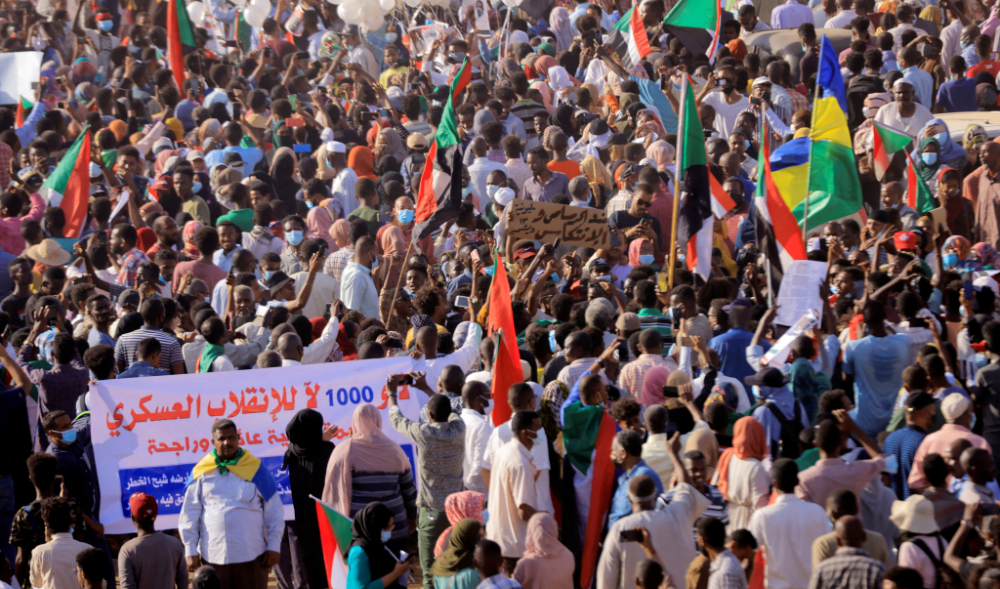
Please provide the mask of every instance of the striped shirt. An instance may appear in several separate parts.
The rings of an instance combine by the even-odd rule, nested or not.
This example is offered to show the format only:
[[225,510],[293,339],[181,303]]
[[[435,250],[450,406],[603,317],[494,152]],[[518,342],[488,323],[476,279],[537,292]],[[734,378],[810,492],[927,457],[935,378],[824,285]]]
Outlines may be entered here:
[[912,469],[915,456],[920,445],[928,433],[918,426],[909,423],[907,426],[892,433],[885,439],[883,452],[888,456],[896,456],[898,463],[897,471],[891,475],[891,487],[900,501],[905,500],[911,493],[907,480]]
[[882,587],[883,575],[887,568],[885,564],[874,559],[865,550],[845,546],[838,549],[834,556],[821,562],[814,567],[810,584],[810,589],[834,588],[839,589],[878,589]]
[[445,511],[445,500],[449,494],[464,491],[463,473],[465,424],[459,415],[452,413],[447,423],[420,424],[405,417],[397,406],[393,406],[388,413],[392,427],[398,432],[413,441],[416,446],[419,470],[418,506],[441,512]]
[[738,559],[726,548],[710,563],[707,589],[746,589],[748,586],[746,575]]
[[621,189],[610,199],[605,208],[606,214],[610,217],[611,214],[618,211],[627,211],[631,205],[631,193],[624,189]]
[[349,249],[345,248],[332,253],[329,255],[324,263],[323,272],[333,277],[340,283],[342,274],[348,262],[352,261],[355,253],[353,248]]
[[671,372],[677,369],[677,363],[671,358],[664,358],[658,354],[641,354],[638,359],[628,363],[621,369],[618,381],[619,388],[628,393],[638,401],[641,397],[643,378],[646,372],[654,367],[661,366],[668,368]]
[[117,362],[123,362],[127,366],[136,360],[136,352],[140,342],[147,337],[153,337],[161,343],[161,352],[159,368],[170,371],[173,363],[183,363],[183,357],[181,351],[181,347],[176,338],[154,327],[144,325],[137,330],[123,335],[116,341],[114,357]]
[[[728,527],[729,523],[729,519],[726,499],[719,490],[715,487],[706,483],[704,496],[709,499],[711,503],[701,515],[693,521],[693,532],[695,539],[695,544],[697,547],[697,525],[699,520],[703,518],[714,518],[718,519]],[[675,488],[663,493],[657,498],[656,505],[656,510],[664,512],[674,499]]]
[[150,261],[147,255],[142,251],[135,247],[122,256],[117,281],[118,285],[129,288],[134,288],[139,264]]
[[536,138],[537,134],[535,130],[534,117],[540,115],[548,116],[548,112],[545,106],[530,99],[524,99],[516,102],[510,109],[511,115],[515,116],[522,121],[528,140]]
[[66,532],[53,534],[49,542],[39,545],[32,550],[30,561],[30,586],[42,589],[62,589],[79,586],[76,571],[76,555],[92,546],[73,539],[70,533]]
[[352,490],[350,510],[350,517],[354,517],[356,513],[371,502],[379,501],[385,504],[393,513],[394,525],[391,539],[405,541],[409,535],[408,520],[417,520],[416,500],[417,493],[411,469],[400,473],[390,472],[360,472],[352,470],[351,478]]

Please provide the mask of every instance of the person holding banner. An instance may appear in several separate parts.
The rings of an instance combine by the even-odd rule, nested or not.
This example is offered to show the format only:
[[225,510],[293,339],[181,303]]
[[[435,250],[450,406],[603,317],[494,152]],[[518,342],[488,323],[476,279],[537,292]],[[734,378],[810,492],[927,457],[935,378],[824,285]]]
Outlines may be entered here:
[[284,530],[283,509],[275,480],[259,459],[239,447],[240,435],[234,422],[228,419],[219,419],[212,424],[212,451],[196,464],[188,479],[178,525],[185,552],[189,572],[195,572],[204,562],[218,571],[222,589],[266,589],[270,568],[279,563],[281,538]]

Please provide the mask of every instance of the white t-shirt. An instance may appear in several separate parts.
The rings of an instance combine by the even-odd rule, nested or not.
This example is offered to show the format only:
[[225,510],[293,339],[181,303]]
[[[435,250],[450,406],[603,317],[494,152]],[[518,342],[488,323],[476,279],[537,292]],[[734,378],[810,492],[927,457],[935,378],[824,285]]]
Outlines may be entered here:
[[740,113],[750,107],[750,103],[748,98],[744,96],[737,102],[733,104],[729,104],[726,99],[726,95],[720,90],[713,90],[706,95],[702,101],[703,104],[711,105],[716,111],[716,116],[714,124],[715,130],[720,133],[720,137],[727,138],[734,128],[736,120]]

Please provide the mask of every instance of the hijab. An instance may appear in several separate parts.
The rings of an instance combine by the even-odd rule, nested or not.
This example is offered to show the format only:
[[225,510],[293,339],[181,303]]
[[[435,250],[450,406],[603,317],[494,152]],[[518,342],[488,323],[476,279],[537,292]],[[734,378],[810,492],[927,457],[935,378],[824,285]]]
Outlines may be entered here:
[[374,180],[378,180],[373,170],[373,157],[372,152],[368,147],[362,146],[356,146],[351,151],[347,159],[347,166],[354,170],[360,180],[363,176]]
[[911,154],[916,162],[918,161],[926,140],[932,138],[938,142],[939,163],[943,164],[957,159],[966,157],[966,152],[964,148],[953,140],[952,141],[948,127],[944,120],[940,118],[934,118],[927,122],[918,134],[918,138],[924,136],[928,128],[934,126],[940,126],[946,129],[942,132],[922,140],[920,149]]
[[184,242],[184,247],[181,251],[193,260],[200,258],[200,253],[196,246],[194,245],[193,240],[195,233],[203,226],[200,222],[192,220],[187,222],[184,226],[182,231],[182,235]]
[[511,82],[515,74],[522,73],[521,67],[515,59],[510,57],[503,57],[499,62],[498,68],[501,79]]
[[592,186],[602,186],[606,191],[610,191],[614,189],[614,183],[612,178],[606,167],[599,159],[591,155],[587,155],[581,162],[581,168],[587,177]]
[[671,371],[667,368],[663,366],[656,366],[647,371],[643,377],[640,403],[647,408],[655,405],[662,404],[664,400],[663,387],[666,383]]
[[396,156],[389,154],[391,155],[384,155],[378,162],[376,168],[376,172],[380,179],[386,174],[391,173],[397,173],[400,169],[400,161]]
[[[321,204],[315,206],[309,210],[306,217],[307,235],[309,239],[322,239],[327,243],[328,251],[337,251],[338,247],[334,241],[330,236],[330,230],[333,224],[334,215],[329,208]],[[325,199],[328,201],[333,199]]]
[[574,108],[570,105],[565,103],[557,105],[551,113],[548,118],[549,127],[556,127],[562,130],[565,134],[567,138],[573,137],[575,134],[573,127]]
[[448,495],[445,501],[445,512],[451,525],[440,534],[434,549],[435,558],[439,558],[447,547],[449,535],[453,528],[459,521],[470,518],[484,524],[484,494],[474,491],[464,491]]
[[719,459],[717,473],[718,473],[717,488],[728,501],[728,471],[731,460],[734,456],[742,460],[753,459],[760,461],[769,456],[769,446],[763,425],[755,418],[748,416],[738,420],[734,426],[733,445],[724,451]]
[[330,456],[334,449],[334,444],[323,440],[324,420],[323,415],[313,409],[302,409],[291,418],[286,427],[286,436],[289,442],[284,458],[283,468],[289,471],[290,485],[293,496],[293,504],[298,499],[309,499],[309,495],[323,494],[323,479]]
[[381,534],[387,527],[393,516],[392,511],[382,502],[376,501],[368,504],[354,515],[351,530],[353,538],[349,546],[349,550],[355,546],[360,546],[368,556],[371,579],[379,579],[392,571],[395,567],[397,561],[384,545],[381,539]]
[[144,252],[151,248],[157,241],[157,237],[154,231],[148,227],[143,227],[137,230],[137,247]]
[[528,521],[525,543],[526,549],[525,556],[535,556],[549,560],[570,552],[559,540],[558,525],[553,516],[545,512],[539,512],[532,516]]
[[292,148],[282,147],[275,150],[270,171],[273,182],[275,196],[285,203],[287,212],[293,215],[297,210],[297,193],[301,187],[294,179],[294,173],[297,163],[297,159]]
[[943,185],[947,174],[952,173],[956,176],[959,182],[959,192],[944,205],[946,210],[948,227],[955,227],[965,210],[964,200],[961,196],[961,192],[962,180],[960,172],[951,167],[946,166],[942,166],[938,171],[937,175],[938,187]]
[[429,572],[434,577],[451,577],[466,569],[474,568],[473,555],[483,524],[475,519],[468,518],[460,521],[455,525],[449,539],[448,547],[441,556],[435,560]]
[[474,117],[473,130],[476,136],[482,136],[482,128],[485,123],[496,121],[496,119],[489,109],[485,108],[477,111]]
[[662,140],[656,140],[646,149],[646,155],[655,162],[658,171],[667,171],[670,166],[674,165],[676,150],[672,145]]
[[559,66],[558,62],[554,57],[546,55],[541,55],[534,61],[533,67],[538,74],[547,79],[548,79],[549,68]]
[[357,407],[353,415],[350,437],[333,451],[326,474],[326,485],[323,492],[323,501],[331,505],[343,514],[349,514],[352,494],[352,475],[353,471],[389,473],[402,473],[410,470],[410,463],[402,448],[382,431],[382,419],[380,411],[372,404],[364,404]]
[[381,130],[380,134],[382,137],[385,148],[385,155],[393,156],[397,162],[402,162],[407,156],[407,152],[404,144],[397,131],[392,128],[386,128]]
[[624,133],[634,130],[627,117],[626,113],[631,106],[637,104],[641,105],[638,95],[627,92],[619,95],[619,107],[621,114],[619,118],[614,124],[618,131]]
[[564,66],[554,66],[549,69],[547,79],[550,86],[556,94],[556,98],[558,99],[562,90],[573,87],[579,82],[568,73]]
[[747,54],[748,52],[745,42],[740,39],[732,39],[727,45],[728,49],[730,50],[731,56],[739,62],[741,62]]
[[547,111],[551,113],[554,108],[553,103],[554,95],[550,87],[546,81],[542,80],[536,80],[530,84],[530,88],[538,90],[542,95],[543,103]]
[[[939,169],[942,165],[942,156],[940,144],[936,138],[929,137],[922,140],[919,147],[918,152],[914,160],[916,163],[916,168],[924,182],[929,182],[935,178]],[[937,148],[937,158],[935,162],[930,164],[923,161],[922,155],[927,147],[932,145]]]
[[550,14],[550,28],[554,34],[555,38],[555,48],[557,52],[569,51],[573,42],[573,31],[569,12],[566,8],[560,7],[552,10]]
[[165,149],[156,155],[154,166],[154,177],[159,178],[166,170],[166,163],[173,157],[179,157],[179,152],[172,149]]
[[330,237],[331,237],[339,248],[343,249],[352,247],[349,234],[350,224],[346,219],[339,219],[334,222],[329,230]]
[[629,265],[635,267],[642,265],[640,261],[640,254],[643,243],[651,243],[647,238],[636,238],[629,244],[628,255],[628,259]]
[[976,253],[980,261],[983,266],[989,266],[995,269],[1000,269],[1000,255],[993,246],[988,243],[981,242],[971,247]]

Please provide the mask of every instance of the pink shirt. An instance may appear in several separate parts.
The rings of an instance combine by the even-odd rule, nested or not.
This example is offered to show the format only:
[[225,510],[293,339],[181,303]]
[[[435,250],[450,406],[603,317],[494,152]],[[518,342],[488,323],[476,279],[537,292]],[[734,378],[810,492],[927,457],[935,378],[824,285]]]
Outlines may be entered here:
[[25,243],[20,233],[20,226],[24,220],[34,220],[40,222],[47,204],[42,199],[37,193],[32,193],[30,197],[32,205],[29,213],[22,217],[18,217],[0,218],[0,249],[12,255],[19,256],[25,249]]
[[935,453],[944,456],[950,445],[958,439],[967,439],[974,447],[986,449],[992,453],[991,447],[984,438],[973,433],[965,427],[955,424],[944,424],[940,430],[925,437],[918,448],[913,460],[913,466],[908,479],[909,488],[924,488],[928,486],[923,472],[922,463],[925,456]]
[[875,458],[848,463],[842,457],[821,459],[814,465],[799,473],[799,483],[794,492],[800,499],[817,504],[825,509],[828,496],[837,489],[850,489],[857,497],[861,497],[861,492],[865,486],[885,469],[885,460],[881,455]]

